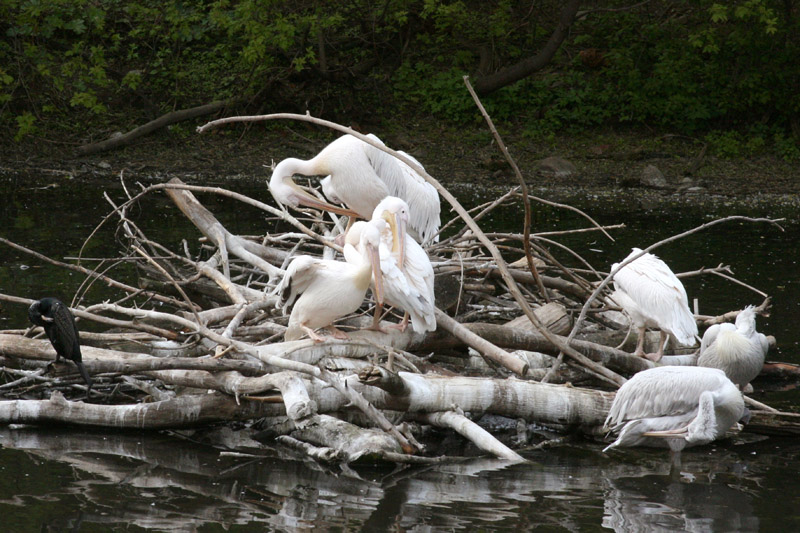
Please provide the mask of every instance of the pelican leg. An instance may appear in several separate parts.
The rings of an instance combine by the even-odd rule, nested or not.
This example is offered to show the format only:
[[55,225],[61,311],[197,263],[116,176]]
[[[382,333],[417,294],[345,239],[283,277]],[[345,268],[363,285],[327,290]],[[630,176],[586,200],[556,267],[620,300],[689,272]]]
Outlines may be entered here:
[[311,339],[315,342],[319,343],[320,342],[324,342],[325,338],[316,333],[313,329],[301,324],[300,326],[306,333],[309,337]]
[[667,333],[663,331],[660,331],[660,339],[658,349],[655,354],[646,354],[643,356],[657,363],[662,358],[665,344],[668,337]]
[[405,312],[404,316],[401,322],[397,324],[393,324],[389,326],[388,327],[388,328],[395,329],[399,330],[400,332],[404,332],[407,328],[410,316],[408,312]]
[[640,356],[645,356],[644,345],[646,330],[645,326],[638,329],[638,336],[637,345],[633,355]]
[[373,319],[372,325],[366,329],[373,331],[377,331],[382,333],[386,333],[385,329],[381,328],[380,323],[382,318],[383,310],[383,304],[376,303]]
[[348,340],[349,336],[343,331],[339,329],[332,325],[325,328],[334,338],[342,340]]

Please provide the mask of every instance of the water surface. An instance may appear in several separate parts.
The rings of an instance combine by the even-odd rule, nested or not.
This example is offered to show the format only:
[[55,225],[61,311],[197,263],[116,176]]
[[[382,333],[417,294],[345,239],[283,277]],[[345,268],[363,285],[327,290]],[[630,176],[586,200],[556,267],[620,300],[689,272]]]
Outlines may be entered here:
[[[602,445],[577,438],[558,447],[523,452],[532,463],[509,466],[492,458],[426,468],[332,470],[300,460],[226,455],[216,448],[167,433],[143,432],[103,432],[62,428],[0,427],[0,510],[7,531],[69,530],[74,531],[293,531],[320,528],[324,531],[385,531],[523,530],[564,531],[800,531],[799,443],[795,439],[749,436],[683,452],[680,468],[671,470],[668,453],[661,450],[632,450],[602,454]],[[772,316],[759,319],[759,329],[779,341],[769,359],[800,363],[797,258],[800,236],[795,206],[768,201],[742,204],[708,196],[688,203],[683,196],[628,190],[614,194],[536,190],[538,196],[560,198],[587,211],[602,224],[626,223],[627,229],[614,231],[615,243],[593,233],[561,240],[601,269],[626,256],[632,246],[641,247],[725,215],[788,217],[782,232],[766,224],[729,223],[665,246],[656,252],[677,272],[729,264],[738,278],[773,296]],[[88,235],[111,209],[101,195],[104,188],[117,204],[124,197],[118,184],[58,180],[58,186],[42,188],[48,181],[0,177],[0,236],[59,259],[76,256]],[[0,292],[27,297],[55,294],[67,300],[82,290],[83,278],[3,246],[0,250]],[[184,238],[194,243],[198,234],[162,196],[143,201],[131,216],[152,237],[177,250]],[[711,276],[686,280],[689,298],[697,298],[702,314],[717,314],[762,301],[760,297],[747,289]],[[264,214],[206,194],[200,198],[235,234],[265,232]],[[582,227],[587,224],[570,212],[536,205],[533,231]],[[114,257],[120,247],[113,223],[101,229],[82,254],[88,258]],[[519,207],[500,208],[487,223],[500,231],[521,231]],[[796,391],[756,393],[761,401],[797,411],[800,401]],[[0,329],[26,327],[25,309],[2,302]],[[453,187],[469,206],[495,197],[495,192],[463,187]],[[225,186],[267,201],[264,184],[239,180]],[[101,299],[107,290],[98,284],[87,289],[87,302]],[[121,265],[111,267],[115,277],[134,274]]]

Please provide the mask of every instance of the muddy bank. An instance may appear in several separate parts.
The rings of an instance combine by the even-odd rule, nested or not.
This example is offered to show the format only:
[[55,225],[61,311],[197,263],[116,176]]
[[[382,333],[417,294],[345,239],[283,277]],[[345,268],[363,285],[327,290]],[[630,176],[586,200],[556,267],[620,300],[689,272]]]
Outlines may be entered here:
[[[556,138],[550,142],[532,141],[515,132],[500,132],[534,194],[566,198],[589,195],[628,197],[638,204],[728,202],[757,206],[796,206],[800,192],[800,166],[769,156],[731,160],[708,155],[698,141],[684,138],[660,137],[632,132],[599,132],[588,136]],[[20,143],[6,142],[0,162],[0,173],[40,185],[56,184],[63,179],[81,179],[93,182],[116,181],[123,170],[128,178],[154,180],[177,174],[193,181],[218,184],[239,180],[268,180],[270,164],[289,156],[310,158],[338,134],[305,124],[282,122],[269,125],[231,126],[198,136],[189,127],[156,133],[127,147],[90,156],[76,157],[77,142],[36,139]],[[408,151],[422,161],[430,173],[449,187],[505,187],[517,181],[485,128],[457,129],[430,122],[402,128],[372,128],[392,147]],[[560,158],[568,163],[542,164],[549,158]]]

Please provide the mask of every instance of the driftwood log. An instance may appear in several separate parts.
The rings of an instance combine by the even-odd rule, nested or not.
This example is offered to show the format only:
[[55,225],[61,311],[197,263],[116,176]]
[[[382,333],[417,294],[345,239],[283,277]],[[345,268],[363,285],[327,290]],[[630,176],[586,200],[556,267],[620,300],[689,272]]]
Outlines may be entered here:
[[[559,232],[537,235],[527,227],[515,234],[485,234],[476,222],[502,204],[520,201],[513,191],[468,213],[442,185],[423,173],[458,213],[439,242],[428,248],[440,291],[436,331],[421,336],[410,330],[367,331],[371,301],[339,325],[351,332],[348,340],[281,342],[287,319],[276,311],[273,290],[289,259],[298,253],[333,256],[342,251],[333,239],[337,225],[313,212],[298,216],[230,190],[186,184],[176,179],[146,187],[118,202],[107,197],[112,210],[100,225],[115,219],[124,245],[119,259],[134,264],[139,282],[112,279],[107,273],[54,259],[2,238],[0,242],[53,266],[74,270],[117,291],[120,298],[72,308],[81,328],[83,360],[96,383],[88,399],[76,401],[86,390],[72,363],[52,365],[55,353],[38,328],[0,331],[0,361],[6,382],[0,385],[0,422],[30,424],[53,423],[112,428],[177,429],[236,421],[246,421],[248,454],[261,445],[249,435],[325,463],[377,460],[424,464],[444,460],[430,455],[425,427],[456,432],[473,445],[473,454],[488,454],[507,462],[525,460],[510,444],[517,437],[495,434],[480,425],[483,416],[490,415],[598,439],[616,387],[637,372],[655,365],[622,349],[630,325],[607,298],[609,275],[567,249],[575,267],[546,248]],[[198,230],[197,240],[174,250],[148,237],[128,214],[130,209],[163,192]],[[224,226],[196,195],[223,195],[269,218],[277,232],[253,236],[238,235]],[[777,412],[755,401],[748,432],[798,434],[799,415]],[[799,373],[791,365],[767,363],[764,375],[796,385]],[[313,121],[373,141],[341,126],[308,117],[284,114],[266,117]],[[665,356],[661,364],[695,365],[692,352]],[[735,320],[736,310],[716,317],[696,317],[700,325]],[[685,274],[729,276],[730,270],[722,265]],[[0,301],[27,307],[33,299],[2,294]],[[614,231],[618,226],[601,227],[587,217],[586,233]],[[87,321],[115,330],[99,333],[85,331]],[[526,213],[533,198],[523,189]],[[758,310],[768,312],[768,297]]]

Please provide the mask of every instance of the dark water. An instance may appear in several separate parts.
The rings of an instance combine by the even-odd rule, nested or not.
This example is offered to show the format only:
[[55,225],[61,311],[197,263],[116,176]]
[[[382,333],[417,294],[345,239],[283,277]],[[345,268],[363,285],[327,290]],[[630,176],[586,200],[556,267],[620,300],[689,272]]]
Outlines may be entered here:
[[[605,455],[599,445],[579,439],[560,447],[524,453],[533,463],[510,466],[492,459],[445,466],[385,470],[331,471],[306,462],[224,455],[216,449],[162,433],[96,432],[82,430],[0,427],[0,510],[5,531],[293,531],[320,528],[324,531],[451,531],[455,530],[630,531],[800,531],[799,442],[793,439],[751,436],[683,452],[680,471],[670,473],[668,454],[663,451],[633,450]],[[759,319],[759,330],[777,337],[778,347],[768,358],[800,363],[797,256],[800,245],[800,229],[792,199],[763,199],[744,205],[711,198],[687,204],[679,196],[642,194],[634,190],[615,195],[535,191],[539,196],[562,199],[587,211],[602,224],[626,223],[627,229],[614,231],[615,243],[594,234],[555,239],[574,248],[599,269],[626,256],[632,245],[640,247],[725,215],[788,217],[782,232],[766,224],[729,223],[665,246],[656,252],[677,272],[729,264],[739,279],[773,296],[773,315]],[[0,178],[0,236],[57,258],[76,256],[86,238],[110,209],[101,196],[105,188],[117,203],[123,196],[118,185],[59,180],[60,187],[41,189],[41,180]],[[29,297],[55,293],[68,300],[77,292],[87,291],[86,301],[98,301],[108,290],[98,284],[85,289],[81,274],[65,272],[0,244],[0,293]],[[195,242],[196,233],[166,200],[157,196],[144,201],[132,217],[147,233],[177,250],[183,237]],[[721,279],[706,277],[685,280],[690,298],[698,298],[701,313],[715,314],[762,302],[759,295]],[[223,199],[203,196],[202,201],[235,233],[263,233],[263,215]],[[537,205],[533,231],[583,227],[587,224],[567,211]],[[118,249],[113,222],[92,238],[82,256],[92,258],[114,257]],[[0,330],[26,326],[24,308],[0,302]],[[519,232],[520,208],[501,208],[486,225]],[[756,394],[757,399],[788,409],[800,409],[800,396],[791,391]],[[477,204],[496,195],[462,186],[454,188],[467,204]],[[262,199],[269,197],[263,184],[233,182],[226,186]],[[111,272],[121,278],[125,267],[113,266]]]

